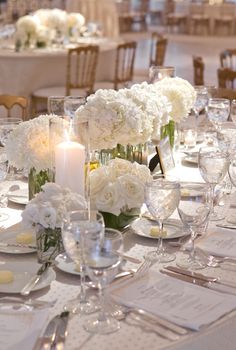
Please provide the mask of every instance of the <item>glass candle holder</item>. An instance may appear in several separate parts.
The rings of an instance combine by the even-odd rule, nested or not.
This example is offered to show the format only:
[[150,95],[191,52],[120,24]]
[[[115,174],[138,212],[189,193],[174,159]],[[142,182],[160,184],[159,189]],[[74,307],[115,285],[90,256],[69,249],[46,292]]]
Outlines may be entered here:
[[150,83],[154,83],[163,79],[167,77],[175,77],[175,67],[171,66],[151,66],[149,69],[149,81]]

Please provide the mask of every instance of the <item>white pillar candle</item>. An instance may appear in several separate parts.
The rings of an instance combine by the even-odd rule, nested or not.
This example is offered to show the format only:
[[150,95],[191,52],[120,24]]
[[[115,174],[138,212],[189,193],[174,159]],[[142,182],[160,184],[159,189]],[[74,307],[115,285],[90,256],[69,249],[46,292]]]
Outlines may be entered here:
[[70,141],[66,141],[58,144],[55,148],[55,172],[56,170],[55,182],[63,187],[68,187],[72,191],[84,196],[85,186],[85,147],[79,143]]

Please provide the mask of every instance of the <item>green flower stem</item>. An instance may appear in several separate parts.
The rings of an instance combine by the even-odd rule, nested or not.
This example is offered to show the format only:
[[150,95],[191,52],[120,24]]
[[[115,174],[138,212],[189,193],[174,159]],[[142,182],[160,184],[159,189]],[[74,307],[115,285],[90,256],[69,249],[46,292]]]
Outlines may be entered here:
[[175,122],[172,120],[170,120],[169,123],[161,127],[161,139],[162,139],[168,136],[169,138],[170,144],[173,149],[174,144],[175,128]]
[[36,172],[35,168],[31,168],[28,176],[29,192],[29,200],[31,200],[35,195],[35,194],[40,192],[41,191],[41,187],[47,182],[53,182],[54,180],[54,176],[52,172],[49,169],[45,170],[41,170],[40,172]]

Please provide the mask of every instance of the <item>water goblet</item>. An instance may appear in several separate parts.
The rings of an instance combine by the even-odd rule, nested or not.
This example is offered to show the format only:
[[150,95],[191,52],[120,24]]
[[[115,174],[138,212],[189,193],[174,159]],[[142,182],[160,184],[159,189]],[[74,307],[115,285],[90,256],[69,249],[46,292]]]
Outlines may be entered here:
[[178,212],[181,220],[184,226],[188,228],[190,232],[190,239],[188,245],[190,249],[188,257],[180,259],[177,263],[180,267],[189,268],[193,270],[198,269],[204,268],[206,266],[203,261],[196,256],[194,246],[194,241],[198,232],[200,227],[206,229],[208,222],[210,212],[209,195],[208,197],[209,189],[209,184],[199,183],[184,182],[180,184],[180,191],[181,195],[178,207]]
[[152,251],[147,254],[147,258],[148,258],[154,261],[165,262],[169,262],[175,260],[175,255],[167,253],[163,245],[162,239],[164,234],[163,227],[163,221],[167,219],[175,210],[177,208],[180,196],[180,187],[178,181],[170,181],[174,179],[163,176],[165,175],[160,175],[154,177],[151,181],[147,182],[145,186],[145,203],[150,213],[153,217],[158,223],[159,227],[158,240],[158,245],[156,250]]
[[196,96],[196,100],[194,106],[194,110],[196,114],[197,118],[199,116],[200,112],[204,110],[207,106],[208,104],[209,96],[208,89],[204,86],[195,86]]
[[227,121],[230,113],[230,100],[223,98],[210,98],[208,102],[207,112],[209,121],[212,123],[216,130],[220,130],[221,128],[222,123]]
[[210,185],[210,208],[211,206],[210,220],[213,221],[220,220],[224,218],[214,211],[214,197],[215,189],[216,185],[220,183],[224,178],[228,171],[229,165],[229,156],[227,152],[222,151],[217,147],[203,147],[205,148],[200,148],[198,158],[198,164],[201,175],[205,182]]
[[[3,152],[1,153],[0,154],[0,183],[1,183],[6,179],[8,171],[8,162],[6,154]],[[1,190],[0,193],[0,208],[3,208],[7,207],[8,203],[7,191]],[[9,217],[10,216],[6,213],[0,211],[0,222],[3,221],[7,220]]]
[[66,96],[64,102],[64,111],[66,116],[71,118],[72,119],[73,119],[78,108],[86,103],[86,98],[82,96]]
[[117,230],[109,228],[105,228],[104,235],[102,236],[95,230],[88,228],[87,227],[85,237],[85,246],[84,253],[86,269],[90,279],[98,284],[101,308],[97,318],[90,319],[84,324],[84,328],[89,332],[103,334],[114,332],[120,328],[119,322],[109,314],[106,309],[106,304],[104,289],[114,278],[119,270],[122,261],[123,243],[123,238],[121,232]]
[[236,124],[236,101],[235,99],[231,101],[230,114],[230,116],[234,124]]
[[101,214],[97,212],[85,210],[80,210],[76,211],[69,212],[68,218],[64,222],[62,228],[62,237],[64,246],[67,254],[75,263],[79,267],[80,275],[80,292],[78,297],[71,301],[66,305],[66,309],[71,311],[74,313],[88,314],[97,310],[98,306],[92,301],[87,299],[85,285],[85,264],[83,255],[85,234],[86,234],[86,227],[90,225],[102,237],[104,229],[104,223],[103,218]]
[[151,66],[149,69],[149,79],[150,83],[154,83],[163,79],[166,77],[175,77],[175,67],[171,66]]
[[58,116],[62,116],[63,117],[65,113],[64,110],[64,101],[65,97],[63,96],[52,96],[48,97],[47,107],[48,111],[49,114],[53,114]]

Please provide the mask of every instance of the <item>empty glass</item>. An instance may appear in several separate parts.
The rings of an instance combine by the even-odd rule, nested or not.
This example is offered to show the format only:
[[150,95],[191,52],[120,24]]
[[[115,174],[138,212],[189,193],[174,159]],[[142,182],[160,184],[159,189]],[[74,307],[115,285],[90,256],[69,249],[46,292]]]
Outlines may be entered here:
[[3,146],[5,146],[6,142],[7,139],[9,134],[17,125],[23,121],[22,118],[10,117],[6,118],[0,118],[0,144]]
[[184,257],[177,262],[180,267],[189,268],[193,270],[198,269],[204,268],[206,265],[196,256],[194,248],[194,241],[200,227],[205,229],[207,224],[210,212],[209,196],[208,195],[209,189],[209,185],[205,184],[197,183],[185,182],[187,183],[180,183],[180,191],[181,195],[178,207],[178,212],[181,220],[184,226],[188,228],[191,234],[190,240],[188,244],[190,246],[189,257]]
[[232,120],[234,123],[235,125],[236,123],[236,101],[235,99],[231,101],[230,116]]
[[196,99],[194,107],[195,113],[196,111],[197,116],[199,116],[199,113],[205,109],[208,104],[209,96],[208,89],[204,86],[195,86],[196,95]]
[[64,108],[64,101],[65,97],[63,96],[50,96],[49,98],[48,96],[48,101],[47,105],[48,113],[50,114],[54,114],[58,116],[63,116],[65,115]]
[[151,66],[149,69],[149,81],[150,83],[154,83],[165,78],[166,77],[175,77],[175,67],[171,66]]
[[93,301],[87,299],[86,295],[85,284],[85,269],[84,254],[85,244],[84,246],[85,235],[90,232],[91,229],[93,233],[95,232],[99,235],[103,236],[104,227],[104,223],[103,218],[101,214],[96,212],[89,212],[86,210],[79,210],[77,211],[73,211],[68,214],[68,218],[65,221],[62,228],[62,237],[64,246],[67,254],[75,263],[80,272],[80,287],[81,285],[80,293],[78,297],[70,301],[66,306],[66,308],[74,313],[88,314],[97,310],[97,305],[92,302]]
[[105,300],[104,289],[114,278],[118,272],[122,261],[123,245],[123,238],[121,233],[117,230],[106,228],[102,237],[98,231],[97,231],[92,228],[86,227],[86,234],[84,235],[85,245],[84,254],[87,273],[91,280],[98,284],[101,308],[99,315],[95,318],[87,320],[83,327],[88,331],[95,333],[104,334],[113,332],[120,329],[119,322],[115,319],[107,312],[106,307],[107,304]]
[[[8,163],[7,158],[5,153],[0,153],[0,183],[4,181],[6,178],[8,171]],[[0,193],[0,208],[6,208],[8,204],[8,202],[7,191],[1,190]],[[0,222],[3,221],[7,220],[9,218],[9,214],[2,212],[0,209]]]
[[74,118],[75,114],[75,113],[80,106],[85,104],[86,102],[86,98],[82,96],[66,96],[64,100],[64,111],[66,116],[71,118],[72,119]]
[[214,197],[215,189],[216,185],[220,183],[224,178],[227,173],[229,166],[229,157],[227,152],[223,152],[217,147],[206,147],[199,150],[198,160],[198,164],[201,175],[206,183],[210,185],[211,194],[210,192],[210,205],[211,209],[210,220],[214,220],[214,221],[223,219],[224,218],[214,211]]
[[156,250],[148,253],[147,256],[150,259],[154,261],[165,262],[173,261],[176,255],[167,253],[162,243],[162,239],[164,234],[163,225],[163,221],[167,219],[174,211],[177,208],[180,196],[180,188],[179,183],[175,181],[171,181],[172,179],[167,177],[167,178],[163,175],[159,175],[154,178],[149,182],[145,186],[145,203],[150,213],[153,217],[158,223],[159,227],[158,238],[158,245]]
[[213,124],[216,129],[216,130],[220,130],[221,128],[222,123],[226,122],[228,119],[230,112],[230,100],[222,98],[210,98],[208,104],[208,109],[207,107],[209,121]]

